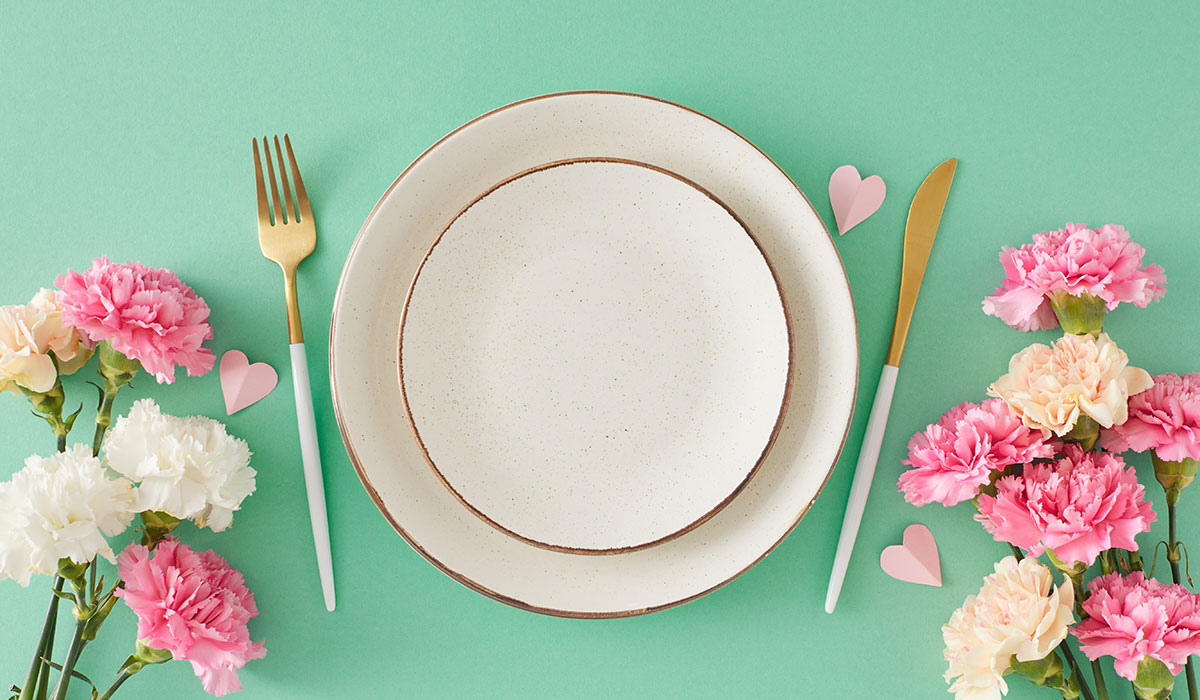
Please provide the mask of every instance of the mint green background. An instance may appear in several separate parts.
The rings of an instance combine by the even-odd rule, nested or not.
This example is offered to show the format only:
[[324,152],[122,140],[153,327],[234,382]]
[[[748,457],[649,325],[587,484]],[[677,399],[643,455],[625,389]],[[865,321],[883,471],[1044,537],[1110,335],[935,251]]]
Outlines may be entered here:
[[[1015,350],[1052,334],[1020,335],[981,313],[978,303],[1000,280],[997,250],[1069,221],[1125,223],[1170,279],[1166,299],[1145,310],[1121,308],[1107,327],[1136,363],[1152,372],[1200,370],[1200,199],[1198,6],[1194,3],[873,3],[836,1],[746,4],[723,2],[332,3],[305,7],[285,2],[0,4],[0,303],[20,303],[66,268],[81,269],[97,254],[173,268],[212,304],[216,353],[235,347],[288,372],[278,271],[259,255],[255,238],[249,140],[264,133],[291,132],[316,211],[321,243],[299,275],[326,474],[340,604],[334,615],[321,608],[287,380],[263,402],[228,419],[229,430],[251,442],[260,485],[227,533],[183,532],[192,546],[216,548],[244,571],[263,612],[251,627],[270,652],[241,673],[248,698],[336,697],[943,698],[940,626],[1006,550],[971,522],[968,510],[907,506],[894,488],[907,438],[960,400],[978,400]],[[485,599],[443,576],[411,550],[376,511],[349,465],[333,423],[324,349],[335,285],[351,242],[378,197],[409,162],[448,130],[494,107],[536,94],[584,87],[636,91],[680,102],[725,122],[751,139],[787,171],[832,225],[825,189],[832,169],[847,162],[885,178],[890,194],[878,214],[838,241],[857,302],[862,378],[847,447],[823,495],[795,532],[769,558],[728,587],[686,606],[642,618],[591,622],[539,617]],[[909,340],[875,486],[838,612],[831,618],[820,610],[840,519],[891,323],[906,207],[924,174],[949,155],[961,160]],[[5,686],[22,676],[47,597],[45,578],[28,589],[0,582],[0,678]],[[882,575],[875,559],[912,521],[928,524],[941,546],[945,586],[927,589]],[[152,394],[170,413],[224,416],[216,373],[160,387],[142,376],[118,403]],[[12,396],[0,398],[2,477],[19,468],[24,455],[51,450],[51,434]],[[133,678],[118,698],[206,698],[187,664],[171,663]],[[80,668],[104,683],[133,646],[133,615],[119,608]],[[1200,544],[1200,492],[1184,495],[1182,535]],[[93,403],[77,376],[68,383],[71,403]],[[1015,679],[1010,698],[1052,697]],[[1144,460],[1137,460],[1156,502],[1162,501]],[[1166,530],[1158,525],[1141,543],[1147,551]]]

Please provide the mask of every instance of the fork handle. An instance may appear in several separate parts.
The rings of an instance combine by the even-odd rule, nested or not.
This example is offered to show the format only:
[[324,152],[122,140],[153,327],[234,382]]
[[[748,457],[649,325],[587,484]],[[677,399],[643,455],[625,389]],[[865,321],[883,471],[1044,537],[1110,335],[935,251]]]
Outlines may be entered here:
[[328,523],[322,471],[304,342],[290,343],[291,362],[301,451],[315,550],[326,609],[333,612],[336,604]]

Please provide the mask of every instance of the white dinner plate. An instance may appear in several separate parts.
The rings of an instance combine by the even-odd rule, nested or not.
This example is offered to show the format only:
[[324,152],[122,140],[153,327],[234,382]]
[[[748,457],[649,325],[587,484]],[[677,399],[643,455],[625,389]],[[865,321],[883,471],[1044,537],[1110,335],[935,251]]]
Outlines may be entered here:
[[400,323],[400,382],[413,432],[431,466],[468,508],[492,525],[531,544],[574,553],[611,554],[659,544],[699,525],[735,497],[766,455],[784,415],[789,381],[790,341],[783,298],[767,261],[742,222],[720,202],[685,179],[652,166],[625,160],[583,159],[551,163],[523,172],[487,190],[455,217],[430,250],[415,278]]
[[[350,253],[335,298],[330,341],[331,385],[340,429],[352,463],[375,504],[409,544],[442,571],[480,593],[526,610],[572,617],[613,617],[643,614],[692,600],[734,579],[764,557],[796,526],[820,491],[834,466],[849,425],[857,380],[857,348],[854,312],[846,277],[827,230],[800,191],[776,165],[737,133],[701,114],[661,100],[623,93],[587,92],[543,96],[506,106],[464,125],[431,147],[401,174],[368,217]],[[647,163],[687,178],[725,204],[747,226],[773,267],[784,296],[794,345],[789,403],[775,442],[751,479],[729,503],[697,527],[655,546],[600,557],[551,550],[511,537],[473,514],[440,480],[409,431],[398,378],[397,335],[409,285],[435,240],[460,211],[494,185],[544,163],[581,158],[617,158]]]

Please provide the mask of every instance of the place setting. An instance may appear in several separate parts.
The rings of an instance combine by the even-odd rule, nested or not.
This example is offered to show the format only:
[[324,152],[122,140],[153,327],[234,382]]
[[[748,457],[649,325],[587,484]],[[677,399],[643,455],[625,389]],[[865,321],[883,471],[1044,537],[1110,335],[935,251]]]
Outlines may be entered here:
[[[11,686],[16,700],[64,700],[72,682],[107,700],[144,668],[187,660],[206,692],[219,696],[242,689],[239,673],[269,650],[251,627],[260,610],[242,572],[204,542],[230,528],[264,477],[249,441],[226,429],[267,404],[287,403],[290,478],[302,484],[316,585],[326,614],[339,615],[337,591],[362,585],[337,574],[344,557],[331,533],[320,435],[340,435],[349,464],[382,518],[430,565],[482,596],[530,613],[576,619],[631,618],[686,604],[736,580],[775,549],[806,518],[846,448],[857,458],[828,568],[824,613],[836,615],[873,485],[923,279],[939,273],[935,245],[960,172],[958,158],[932,154],[907,208],[898,260],[881,254],[873,264],[900,273],[892,328],[881,371],[861,366],[858,316],[836,240],[868,222],[889,196],[883,176],[843,164],[828,176],[829,229],[810,199],[772,159],[738,132],[688,107],[638,93],[581,91],[541,95],[499,107],[458,127],[420,154],[383,193],[350,246],[332,300],[329,338],[305,338],[300,301],[318,295],[297,271],[327,239],[317,226],[322,194],[308,190],[291,136],[253,137],[247,165],[247,247],[278,267],[290,376],[260,357],[261,346],[226,342],[205,299],[169,269],[96,257],[90,267],[52,277],[27,303],[0,307],[0,384],[49,426],[58,450],[34,453],[0,490],[0,579],[45,584],[51,597],[24,676]],[[915,507],[961,505],[1003,555],[942,628],[948,690],[962,700],[1002,697],[1017,677],[1069,700],[1108,698],[1114,672],[1139,700],[1166,700],[1182,676],[1192,699],[1198,695],[1191,657],[1200,651],[1200,595],[1190,592],[1186,548],[1176,533],[1177,505],[1200,461],[1200,374],[1151,373],[1135,365],[1105,329],[1107,314],[1152,304],[1165,295],[1166,276],[1123,226],[1069,223],[1000,250],[999,287],[976,308],[1020,333],[1044,333],[998,369],[981,401],[963,400],[909,439],[906,457],[887,474],[896,495]],[[905,601],[943,585],[951,553],[938,545],[939,518],[885,522],[890,544],[860,554]],[[82,656],[120,602],[138,618],[128,657],[105,687],[83,672]],[[153,397],[128,401],[133,380],[162,386],[215,371],[208,390],[230,424],[202,415],[171,415]],[[1147,452],[1170,522],[1163,569],[1137,540],[1157,518],[1145,478],[1125,461]],[[81,391],[97,399],[93,433],[73,439]],[[323,372],[327,349],[332,412],[313,399],[310,365]],[[69,377],[94,364],[94,394]],[[861,436],[850,430],[855,411],[866,417]],[[872,403],[854,405],[860,387]]]

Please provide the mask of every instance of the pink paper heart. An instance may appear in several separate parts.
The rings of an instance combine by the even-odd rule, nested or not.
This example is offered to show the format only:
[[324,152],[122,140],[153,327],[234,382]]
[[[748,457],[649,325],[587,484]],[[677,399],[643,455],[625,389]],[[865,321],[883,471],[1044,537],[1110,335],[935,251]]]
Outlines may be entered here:
[[878,174],[862,179],[857,169],[852,165],[845,165],[836,169],[830,178],[829,187],[829,197],[837,224],[839,235],[842,235],[877,211],[881,205],[886,195],[886,185]]
[[278,380],[277,372],[269,365],[261,362],[250,364],[245,354],[238,350],[230,350],[222,355],[219,368],[221,385],[227,411],[230,415],[257,402],[265,397],[276,387]]
[[936,543],[928,528],[920,524],[912,524],[905,529],[903,536],[903,544],[889,546],[881,553],[880,564],[885,573],[899,580],[920,584],[940,587],[942,583],[940,568],[940,560]]

